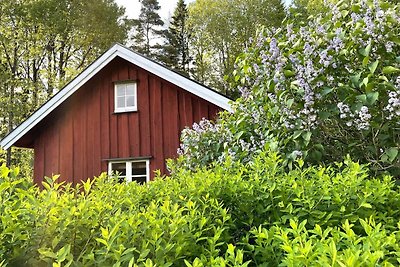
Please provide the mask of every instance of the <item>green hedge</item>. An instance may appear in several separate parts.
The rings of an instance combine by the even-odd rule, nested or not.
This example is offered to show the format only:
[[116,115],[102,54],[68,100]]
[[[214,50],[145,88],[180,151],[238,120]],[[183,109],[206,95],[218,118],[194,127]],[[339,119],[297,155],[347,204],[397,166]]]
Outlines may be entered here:
[[400,264],[400,209],[400,191],[390,178],[375,179],[368,176],[367,169],[349,160],[334,167],[302,167],[302,162],[297,162],[297,168],[289,172],[284,171],[282,161],[276,154],[264,152],[248,165],[231,162],[195,171],[175,170],[172,178],[159,179],[146,185],[130,184],[119,184],[104,176],[74,187],[55,182],[56,177],[43,183],[43,191],[31,185],[29,181],[18,177],[18,171],[0,167],[0,197],[1,205],[0,244],[1,266],[277,266],[308,266],[313,265],[336,266],[394,266]]

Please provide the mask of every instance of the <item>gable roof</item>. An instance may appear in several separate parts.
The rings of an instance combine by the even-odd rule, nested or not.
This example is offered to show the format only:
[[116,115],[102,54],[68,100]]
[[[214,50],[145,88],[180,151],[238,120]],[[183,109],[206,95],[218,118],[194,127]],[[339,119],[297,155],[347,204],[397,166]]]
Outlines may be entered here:
[[0,146],[7,150],[11,146],[28,132],[68,98],[116,57],[120,57],[153,74],[197,96],[226,110],[232,111],[229,103],[230,99],[215,91],[210,88],[180,74],[167,68],[160,64],[129,49],[119,44],[116,44],[103,54],[83,71],[36,111],[27,119],[0,141]]

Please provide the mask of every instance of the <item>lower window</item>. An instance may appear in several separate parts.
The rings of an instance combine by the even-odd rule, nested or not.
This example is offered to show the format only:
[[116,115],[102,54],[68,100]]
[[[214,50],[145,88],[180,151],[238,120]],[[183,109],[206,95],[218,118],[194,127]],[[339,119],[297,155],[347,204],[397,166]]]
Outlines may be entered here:
[[116,175],[121,182],[130,182],[135,181],[141,184],[143,184],[150,181],[150,164],[149,160],[132,160],[128,161],[110,161],[108,165],[108,175]]

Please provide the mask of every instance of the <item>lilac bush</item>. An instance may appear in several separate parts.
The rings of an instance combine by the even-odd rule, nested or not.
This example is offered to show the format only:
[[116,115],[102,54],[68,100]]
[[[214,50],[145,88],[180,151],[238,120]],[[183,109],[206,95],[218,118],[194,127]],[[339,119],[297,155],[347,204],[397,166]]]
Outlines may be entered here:
[[237,68],[234,73],[242,97],[233,104],[234,110],[231,114],[225,113],[215,124],[211,124],[201,131],[198,129],[186,130],[182,137],[184,163],[191,167],[215,160],[220,161],[228,157],[238,160],[248,161],[259,151],[265,148],[278,151],[284,156],[286,164],[290,167],[293,161],[300,157],[310,164],[324,162],[340,161],[346,154],[350,154],[354,159],[371,164],[372,169],[378,171],[389,171],[396,176],[400,175],[400,72],[400,6],[381,1],[342,1],[336,4],[330,4],[328,12],[319,17],[310,17],[305,23],[288,19],[281,29],[266,29],[260,32],[250,48],[237,60]]

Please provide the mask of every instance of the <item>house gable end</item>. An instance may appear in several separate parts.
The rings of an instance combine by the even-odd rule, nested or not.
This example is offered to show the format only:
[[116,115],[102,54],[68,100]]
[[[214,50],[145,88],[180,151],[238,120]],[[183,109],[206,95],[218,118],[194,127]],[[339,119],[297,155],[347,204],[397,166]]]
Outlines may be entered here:
[[217,106],[229,111],[231,110],[229,103],[230,99],[194,81],[164,67],[161,65],[138,54],[118,44],[116,44],[101,56],[61,90],[35,112],[26,120],[10,133],[0,142],[0,146],[7,150],[10,147],[37,125],[47,116],[86,83],[101,70],[117,57],[120,57],[133,64],[193,94]]

